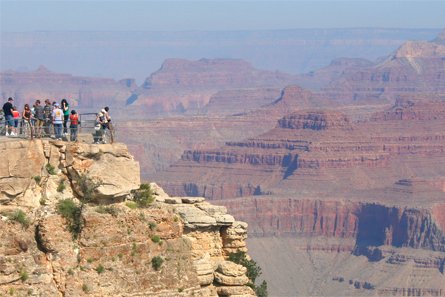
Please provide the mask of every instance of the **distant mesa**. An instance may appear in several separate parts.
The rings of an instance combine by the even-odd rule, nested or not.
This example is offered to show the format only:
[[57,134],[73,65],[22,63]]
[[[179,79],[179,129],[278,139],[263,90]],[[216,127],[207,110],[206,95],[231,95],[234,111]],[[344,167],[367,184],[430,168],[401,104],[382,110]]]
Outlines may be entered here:
[[[135,112],[156,113],[182,113],[187,112],[191,113],[203,110],[205,112],[215,110],[215,106],[228,107],[227,111],[222,110],[217,112],[230,114],[246,110],[234,110],[227,105],[216,102],[222,98],[215,98],[210,107],[205,108],[213,96],[219,92],[233,90],[250,90],[256,88],[282,88],[297,81],[297,76],[286,74],[281,72],[261,70],[255,68],[248,62],[238,59],[203,59],[192,61],[181,59],[166,59],[159,70],[150,75],[145,81],[142,86],[133,92],[132,96],[128,98],[127,103],[136,109]],[[271,102],[269,94],[262,100],[262,104]],[[252,92],[248,95],[256,97]],[[227,96],[220,93],[226,99]]]
[[295,80],[295,77],[284,73],[256,69],[249,63],[240,59],[203,59],[195,61],[191,61],[183,59],[169,59],[165,60],[160,69],[147,78],[144,85],[153,88],[160,88],[164,86],[172,87],[191,88],[203,88],[220,87],[227,88],[256,86],[276,86],[279,82],[283,87],[283,82],[290,82]]

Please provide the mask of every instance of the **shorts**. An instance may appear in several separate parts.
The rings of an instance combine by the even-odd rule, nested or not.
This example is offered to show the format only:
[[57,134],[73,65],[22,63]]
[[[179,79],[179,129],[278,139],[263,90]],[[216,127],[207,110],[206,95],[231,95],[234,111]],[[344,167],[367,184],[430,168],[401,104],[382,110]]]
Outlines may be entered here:
[[14,119],[12,115],[6,115],[5,117],[5,121],[6,125],[10,127],[14,126]]
[[42,127],[44,125],[45,121],[46,120],[41,119],[37,119],[37,127]]

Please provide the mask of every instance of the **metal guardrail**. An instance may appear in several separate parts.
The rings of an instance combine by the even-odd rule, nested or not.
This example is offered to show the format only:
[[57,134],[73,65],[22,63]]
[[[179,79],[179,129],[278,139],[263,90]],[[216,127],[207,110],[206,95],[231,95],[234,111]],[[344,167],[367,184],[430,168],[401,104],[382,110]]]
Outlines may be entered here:
[[[100,127],[99,130],[96,125],[96,113],[83,113],[79,115],[79,123],[77,133],[78,135],[85,134],[91,134],[93,138],[93,143],[113,143],[116,139],[116,128],[114,124],[109,123],[109,129]],[[55,134],[54,127],[51,122],[45,122],[41,128],[38,136],[37,134],[36,120],[32,119],[30,121],[22,119],[14,119],[14,127],[11,129],[14,134],[8,136],[26,139],[32,139],[37,136],[55,138]],[[0,136],[6,136],[6,122],[3,116],[0,115]],[[69,127],[71,121],[67,121],[67,134],[63,134],[63,140],[69,140],[71,131]]]

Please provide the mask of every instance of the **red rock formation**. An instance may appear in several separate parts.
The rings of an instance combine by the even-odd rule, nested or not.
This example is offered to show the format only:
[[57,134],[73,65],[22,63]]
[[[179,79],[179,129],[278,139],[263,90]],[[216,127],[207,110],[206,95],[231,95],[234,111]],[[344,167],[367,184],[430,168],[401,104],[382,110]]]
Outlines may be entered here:
[[[400,206],[386,206],[382,204],[337,200],[322,200],[306,199],[266,197],[242,199],[220,200],[214,202],[225,205],[235,216],[249,223],[249,231],[252,236],[259,237],[268,236],[289,237],[319,237],[351,238],[355,240],[357,253],[367,253],[368,246],[378,246],[387,245],[397,247],[421,248],[436,251],[445,251],[445,239],[442,227],[438,222],[441,215],[437,213],[438,208],[443,209],[444,203],[432,209],[419,209]],[[419,265],[432,265],[438,269],[441,261],[430,264],[420,261]]]
[[345,69],[342,75],[330,83],[330,86],[324,89],[327,96],[341,102],[349,100],[366,102],[368,103],[388,100],[393,103],[399,95],[417,96],[422,95],[424,100],[431,98],[439,98],[443,99],[445,96],[445,62],[444,58],[445,54],[445,47],[441,38],[441,36],[431,42],[410,41],[405,43],[393,54],[379,64],[358,69],[356,68],[349,68]]
[[3,99],[5,100],[9,97],[13,97],[16,99],[15,103],[20,106],[26,103],[33,103],[37,99],[43,100],[47,98],[59,101],[63,98],[67,98],[72,107],[77,106],[84,108],[101,107],[108,105],[119,106],[124,106],[127,99],[135,88],[134,80],[129,79],[125,80],[117,81],[110,79],[86,77],[78,77],[67,74],[56,73],[50,71],[41,65],[35,72],[24,72],[6,71],[0,73],[0,83]]
[[[160,69],[148,77],[144,83],[134,94],[134,99],[130,103],[135,106],[142,107],[146,113],[156,113],[169,112],[182,113],[186,111],[195,112],[203,108],[209,103],[213,95],[220,91],[227,90],[258,88],[281,88],[295,81],[296,77],[282,73],[254,69],[249,63],[241,60],[219,59],[203,59],[196,61],[190,61],[178,59],[168,59],[163,64]],[[219,113],[233,113],[233,106],[227,111],[219,110]],[[260,107],[261,102],[252,102],[253,106]],[[223,109],[225,104],[219,104]],[[210,109],[215,102],[211,102]],[[243,111],[238,108],[237,113]],[[267,95],[266,102],[270,101]]]

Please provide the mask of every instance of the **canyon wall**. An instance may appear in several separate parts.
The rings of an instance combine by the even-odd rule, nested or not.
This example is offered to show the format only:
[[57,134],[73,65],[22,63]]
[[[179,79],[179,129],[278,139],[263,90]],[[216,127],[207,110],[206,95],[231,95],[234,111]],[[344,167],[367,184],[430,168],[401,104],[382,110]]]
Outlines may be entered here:
[[3,139],[0,143],[0,150],[5,159],[0,171],[0,233],[2,240],[0,247],[0,294],[19,296],[200,296],[255,296],[254,291],[248,285],[247,268],[226,260],[233,252],[246,252],[247,224],[236,220],[227,211],[225,207],[211,205],[202,198],[190,197],[171,197],[155,184],[150,184],[151,204],[139,208],[135,197],[141,192],[139,166],[123,144],[99,145],[48,140],[35,140]]

